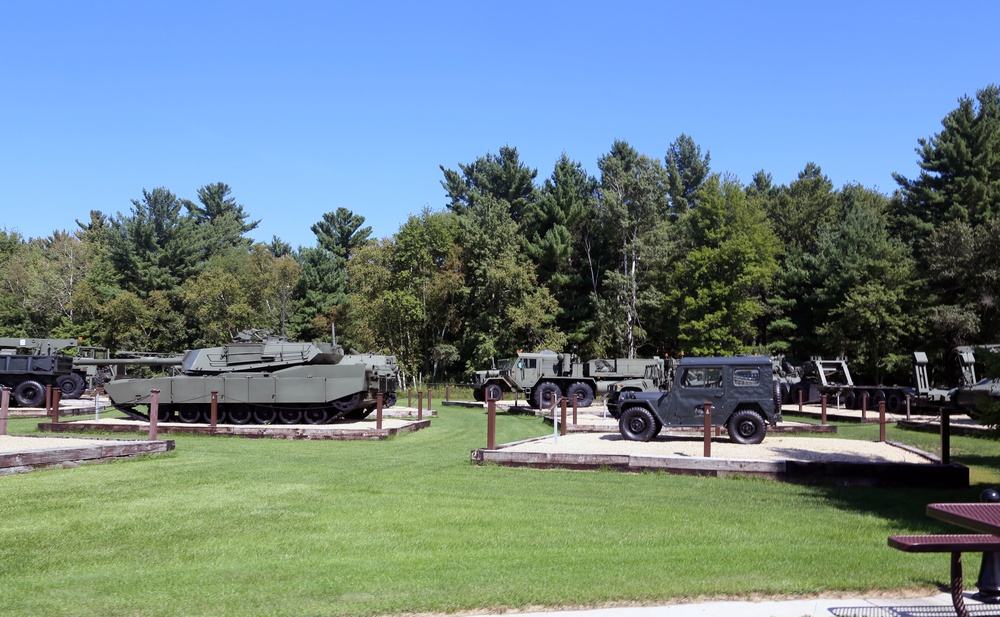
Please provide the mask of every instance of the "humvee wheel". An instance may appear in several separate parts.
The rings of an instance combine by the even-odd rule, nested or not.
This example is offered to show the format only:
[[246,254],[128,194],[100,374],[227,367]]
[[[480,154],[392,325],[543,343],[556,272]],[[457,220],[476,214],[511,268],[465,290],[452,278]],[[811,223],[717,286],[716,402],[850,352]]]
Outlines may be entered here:
[[484,387],[483,392],[484,400],[487,401],[493,400],[494,401],[501,400],[503,396],[502,388],[496,384],[488,384]]
[[642,407],[633,406],[624,410],[620,417],[619,424],[620,432],[622,436],[630,440],[637,441],[650,441],[659,433],[660,425],[649,410]]
[[747,409],[743,409],[735,412],[730,418],[728,424],[728,430],[731,440],[737,443],[749,445],[757,444],[763,441],[766,431],[766,426],[762,418],[757,412]]

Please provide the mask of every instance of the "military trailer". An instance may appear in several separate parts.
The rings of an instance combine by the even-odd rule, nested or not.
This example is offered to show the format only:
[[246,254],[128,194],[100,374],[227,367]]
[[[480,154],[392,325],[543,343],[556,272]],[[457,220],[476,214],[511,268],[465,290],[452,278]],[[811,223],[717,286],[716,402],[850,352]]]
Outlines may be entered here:
[[926,353],[918,351],[914,353],[914,367],[916,383],[916,393],[915,402],[918,407],[927,407],[938,410],[945,408],[964,413],[974,420],[985,420],[983,411],[997,409],[1000,405],[1000,377],[978,377],[976,367],[976,353],[1000,353],[1000,345],[991,344],[978,346],[957,346],[953,351],[959,373],[958,386],[951,388],[931,388],[928,373],[928,359]]
[[531,406],[538,408],[546,408],[565,395],[571,402],[575,398],[580,406],[591,406],[596,396],[606,393],[610,385],[623,380],[643,377],[651,369],[662,374],[664,362],[661,358],[628,359],[624,358],[590,360],[584,364],[576,354],[558,354],[549,350],[537,353],[527,353],[519,352],[515,358],[502,360],[498,368],[485,371],[476,371],[473,375],[473,390],[476,401],[499,400],[504,392],[522,393]]
[[831,360],[813,356],[809,361],[795,367],[782,356],[774,356],[774,371],[778,385],[775,394],[780,404],[797,404],[801,395],[803,403],[819,403],[823,394],[827,395],[830,402],[848,409],[860,409],[863,403],[867,409],[876,409],[881,402],[885,402],[887,412],[896,413],[903,409],[907,397],[916,393],[912,388],[896,385],[855,385],[845,356]]
[[780,409],[775,407],[773,396],[774,385],[771,358],[766,356],[739,356],[733,357],[685,358],[677,363],[674,382],[668,391],[643,392],[631,390],[619,392],[613,407],[609,403],[609,409],[619,422],[620,433],[627,439],[637,441],[649,441],[659,434],[663,427],[703,426],[705,402],[712,404],[711,419],[712,425],[725,427],[732,441],[743,444],[757,444],[764,439],[767,423],[775,427],[781,420]]

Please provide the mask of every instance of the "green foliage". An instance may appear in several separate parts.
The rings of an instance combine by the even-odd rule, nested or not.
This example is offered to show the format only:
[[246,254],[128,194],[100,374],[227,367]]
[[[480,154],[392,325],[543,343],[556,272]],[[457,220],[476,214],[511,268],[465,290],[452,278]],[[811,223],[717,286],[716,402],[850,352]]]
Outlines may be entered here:
[[461,173],[440,167],[445,177],[441,183],[450,199],[448,206],[451,211],[462,216],[477,206],[481,198],[488,197],[507,203],[510,215],[516,221],[520,221],[522,214],[536,198],[536,188],[533,183],[538,171],[524,166],[521,162],[516,148],[505,146],[499,149],[499,155],[488,154],[467,165],[459,164]]

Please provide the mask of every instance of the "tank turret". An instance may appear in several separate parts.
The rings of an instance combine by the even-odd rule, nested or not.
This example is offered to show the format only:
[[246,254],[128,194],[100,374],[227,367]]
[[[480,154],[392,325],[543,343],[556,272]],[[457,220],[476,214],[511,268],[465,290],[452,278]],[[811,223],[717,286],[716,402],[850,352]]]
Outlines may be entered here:
[[[180,359],[175,376],[117,380],[106,385],[105,389],[115,407],[136,418],[149,419],[139,408],[151,404],[151,390],[159,390],[158,421],[176,420],[189,423],[208,422],[213,392],[217,401],[217,421],[224,423],[294,424],[301,423],[319,424],[343,418],[363,418],[375,408],[377,394],[382,392],[385,407],[395,402],[398,379],[398,368],[395,357],[364,354],[345,354],[343,348],[336,344],[292,342],[264,331],[243,331],[235,340],[225,346],[188,350]],[[177,364],[177,358],[170,358],[162,364]]]

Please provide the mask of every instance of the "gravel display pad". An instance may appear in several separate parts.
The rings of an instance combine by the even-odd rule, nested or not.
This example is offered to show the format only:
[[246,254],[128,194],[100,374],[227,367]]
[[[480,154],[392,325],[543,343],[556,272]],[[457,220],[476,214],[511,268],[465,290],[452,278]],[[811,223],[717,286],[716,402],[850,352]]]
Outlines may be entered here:
[[85,463],[95,463],[169,451],[174,449],[174,442],[170,440],[143,441],[127,439],[73,438],[0,435],[0,476],[26,472],[46,468],[73,468]]

